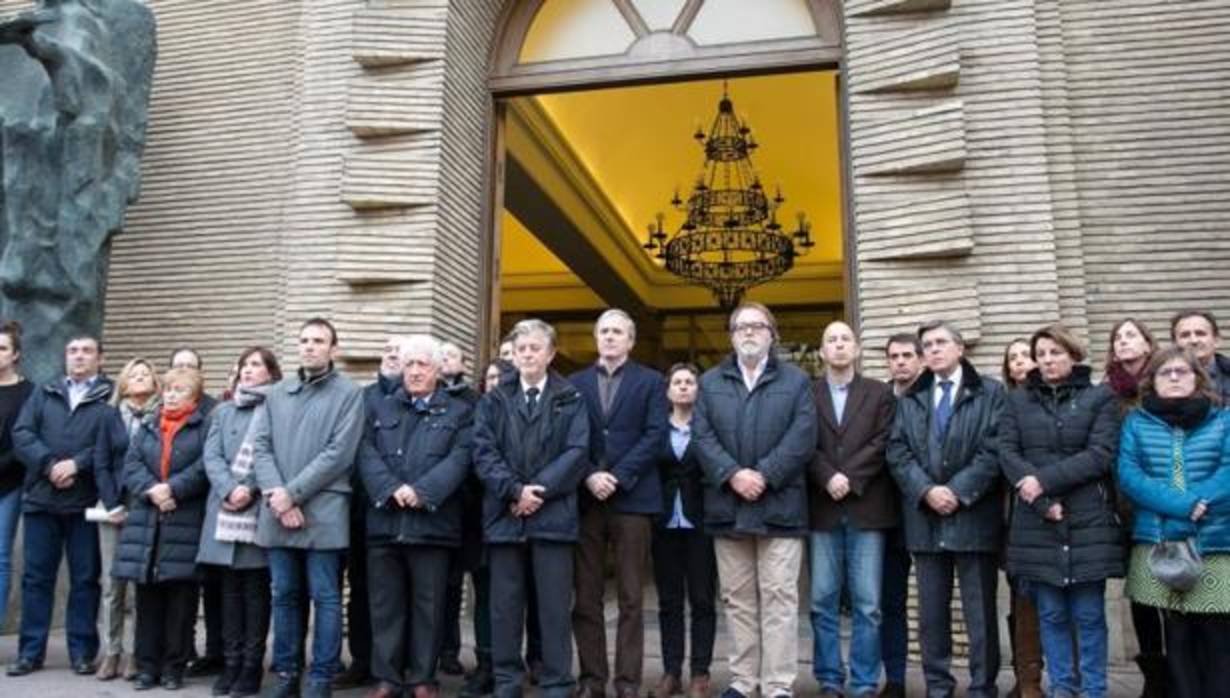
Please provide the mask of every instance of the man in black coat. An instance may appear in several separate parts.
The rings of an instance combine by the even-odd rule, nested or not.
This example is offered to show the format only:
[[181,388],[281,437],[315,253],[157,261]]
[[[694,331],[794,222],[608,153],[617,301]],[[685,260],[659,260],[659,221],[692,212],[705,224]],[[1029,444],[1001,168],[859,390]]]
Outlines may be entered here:
[[1220,341],[1220,332],[1215,316],[1207,310],[1184,310],[1174,315],[1171,320],[1171,337],[1175,344],[1192,352],[1205,368],[1213,385],[1221,396],[1223,405],[1230,404],[1230,358],[1218,352]]
[[511,333],[518,374],[508,376],[479,402],[475,422],[475,465],[484,486],[483,519],[492,580],[491,599],[492,648],[497,698],[520,698],[524,671],[521,655],[528,578],[531,574],[541,630],[543,667],[539,677],[539,694],[547,698],[570,698],[574,684],[571,671],[572,648],[569,616],[573,597],[573,547],[578,538],[578,487],[588,471],[589,423],[584,400],[576,388],[548,368],[555,355],[556,330],[538,319],[517,322]]
[[693,437],[706,482],[705,527],[714,535],[721,590],[731,637],[731,683],[722,698],[744,698],[757,689],[764,698],[790,697],[798,668],[798,584],[807,530],[806,466],[814,456],[817,418],[809,379],[801,369],[774,356],[778,328],[770,311],[762,305],[748,302],[735,309],[729,319],[730,339],[735,352],[702,376],[694,418]]
[[90,335],[70,339],[65,348],[66,376],[36,389],[25,404],[13,430],[14,447],[26,470],[23,498],[23,531],[25,569],[23,574],[21,623],[18,658],[6,671],[9,676],[22,676],[42,667],[50,627],[57,575],[62,557],[67,557],[70,579],[65,627],[71,667],[76,674],[92,674],[99,647],[97,619],[100,597],[99,579],[101,562],[97,524],[85,520],[83,513],[101,498],[112,503],[118,488],[111,475],[110,454],[101,433],[118,417],[115,408],[107,404],[114,384],[100,373],[103,356],[101,343]]
[[928,695],[938,697],[955,695],[955,679],[950,671],[952,644],[950,607],[954,572],[959,578],[963,613],[969,638],[970,697],[995,696],[1000,661],[996,604],[997,565],[1003,541],[1001,485],[996,447],[997,427],[1004,401],[1002,384],[979,374],[964,357],[964,341],[957,330],[941,320],[923,324],[918,331],[927,368],[899,404],[887,453],[891,471],[901,490],[907,548],[915,555],[920,603],[920,642]]
[[470,403],[445,391],[440,381],[441,345],[430,337],[418,335],[407,337],[401,346],[403,384],[390,396],[378,402],[365,421],[365,433],[359,456],[359,470],[369,503],[366,528],[370,599],[373,616],[381,619],[373,634],[371,671],[381,684],[368,695],[372,698],[399,698],[406,689],[413,689],[414,698],[433,698],[439,693],[435,676],[445,617],[445,597],[450,558],[461,541],[461,501],[459,488],[470,470],[472,411]]
[[618,609],[614,683],[618,698],[638,696],[642,677],[644,630],[642,606],[652,535],[652,520],[661,508],[660,483],[657,472],[657,448],[666,427],[666,398],[661,374],[629,358],[635,339],[635,323],[625,311],[610,308],[599,317],[593,330],[599,356],[597,363],[571,375],[570,380],[585,397],[590,421],[590,460],[594,470],[587,476],[581,496],[581,531],[576,553],[576,601],[572,616],[580,669],[578,698],[603,697],[609,677],[604,606],[607,548],[613,548]]

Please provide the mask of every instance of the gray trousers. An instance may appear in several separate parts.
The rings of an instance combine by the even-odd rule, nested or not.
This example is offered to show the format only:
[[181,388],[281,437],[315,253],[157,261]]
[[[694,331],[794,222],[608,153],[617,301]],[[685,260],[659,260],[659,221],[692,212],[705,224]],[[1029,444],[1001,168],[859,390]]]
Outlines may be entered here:
[[118,580],[111,576],[111,568],[122,527],[102,522],[98,527],[99,531],[102,566],[100,578],[102,589],[102,599],[99,625],[103,655],[121,655],[126,647],[131,651],[135,650],[135,621],[131,618],[127,618],[135,605],[135,597],[132,591],[132,586],[128,580]]
[[919,599],[919,633],[927,698],[950,698],[955,695],[956,680],[951,672],[952,646],[951,606],[954,572],[959,581],[961,605],[969,641],[969,664],[970,682],[968,694],[971,698],[993,698],[997,695],[996,680],[1000,667],[996,590],[998,579],[997,555],[990,553],[914,553]]

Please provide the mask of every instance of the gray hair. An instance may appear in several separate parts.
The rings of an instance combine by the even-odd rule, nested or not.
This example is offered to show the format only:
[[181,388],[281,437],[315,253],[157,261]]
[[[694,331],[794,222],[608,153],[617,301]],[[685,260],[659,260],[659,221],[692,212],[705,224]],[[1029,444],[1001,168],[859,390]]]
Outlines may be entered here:
[[433,366],[439,367],[443,359],[443,351],[441,343],[431,336],[422,334],[413,334],[405,337],[400,344],[399,358],[403,364],[407,363],[412,357],[428,356]]
[[540,319],[536,318],[529,318],[517,322],[510,331],[506,341],[515,343],[518,338],[534,334],[541,334],[545,336],[551,348],[554,349],[557,344],[557,334],[555,329],[551,325]]
[[616,318],[622,319],[626,324],[628,329],[629,338],[635,341],[636,337],[636,325],[629,313],[619,308],[610,308],[602,313],[595,322],[594,330],[596,335],[598,326],[602,324],[605,319]]
[[941,319],[934,319],[923,323],[919,326],[917,334],[920,342],[924,335],[935,330],[944,330],[949,333],[953,340],[960,346],[964,347],[965,343],[961,334],[956,328],[946,321]]

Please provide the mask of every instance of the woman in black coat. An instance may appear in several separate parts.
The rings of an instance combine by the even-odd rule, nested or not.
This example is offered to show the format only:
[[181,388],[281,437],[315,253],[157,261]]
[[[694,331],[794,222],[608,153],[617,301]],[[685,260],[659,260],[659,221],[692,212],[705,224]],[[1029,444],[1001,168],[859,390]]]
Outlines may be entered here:
[[653,695],[668,696],[682,692],[681,676],[685,642],[684,603],[691,609],[691,652],[689,666],[689,695],[708,695],[709,669],[713,653],[716,618],[715,598],[717,569],[712,537],[703,531],[703,476],[691,442],[692,411],[698,391],[699,369],[691,364],[675,364],[667,374],[667,396],[672,406],[668,429],[659,449],[659,472],[662,484],[663,506],[651,541],[655,583],[659,598],[659,617],[664,673]]
[[[1106,386],[1093,386],[1081,346],[1066,328],[1056,324],[1038,330],[1030,339],[1031,353],[1039,368],[1031,372],[1023,388],[1009,393],[1000,427],[1002,468],[1018,499],[1012,515],[1008,548],[1008,574],[1027,584],[1040,616],[1042,644],[1053,695],[1060,698],[1079,695],[1100,698],[1106,696],[1107,630],[1104,609],[1105,579],[1124,575],[1122,536],[1113,498],[1113,463],[1118,441],[1119,413],[1117,398]],[[1079,676],[1073,664],[1073,656],[1079,656]],[[1074,628],[1079,652],[1071,646]]]
[[181,687],[184,668],[189,657],[197,604],[196,560],[208,489],[202,458],[207,432],[207,419],[198,406],[202,392],[202,377],[193,369],[171,369],[163,380],[162,405],[153,420],[144,422],[131,441],[125,460],[124,482],[132,497],[132,507],[121,537],[111,575],[136,583],[136,690],[146,690],[159,683],[170,691]]

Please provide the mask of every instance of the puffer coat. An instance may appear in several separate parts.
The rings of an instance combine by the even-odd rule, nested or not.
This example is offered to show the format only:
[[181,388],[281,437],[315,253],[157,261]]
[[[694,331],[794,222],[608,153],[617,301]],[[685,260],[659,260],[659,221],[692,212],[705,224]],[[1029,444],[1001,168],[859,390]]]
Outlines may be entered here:
[[[1117,515],[1112,473],[1119,433],[1119,401],[1109,386],[1091,384],[1089,366],[1078,365],[1064,382],[1054,385],[1044,382],[1037,368],[1030,374],[1024,387],[1009,393],[1000,426],[1000,458],[1005,477],[1013,488],[1026,476],[1036,476],[1044,492],[1031,505],[1017,499],[1009,531],[1007,570],[1013,577],[1058,586],[1100,581],[1126,573],[1121,524]],[[1044,513],[1055,503],[1062,505],[1062,521],[1046,520]]]
[[175,435],[172,446],[168,482],[177,506],[170,512],[160,512],[145,494],[152,487],[162,481],[160,469],[162,438],[159,428],[161,412],[144,421],[132,439],[125,458],[124,483],[131,495],[131,508],[121,534],[111,572],[114,577],[143,584],[196,578],[196,560],[205,512],[208,483],[202,459],[208,426],[203,407],[199,406]]
[[[1195,537],[1201,553],[1230,553],[1230,411],[1214,407],[1199,425],[1189,430],[1173,427],[1142,408],[1131,411],[1123,425],[1118,456],[1118,475],[1122,493],[1132,501],[1136,514],[1131,536],[1136,543],[1151,543]],[[1189,520],[1190,513],[1199,501],[1208,502],[1208,510],[1197,525]],[[1175,486],[1173,475],[1176,458],[1180,459],[1183,476],[1183,488]]]

